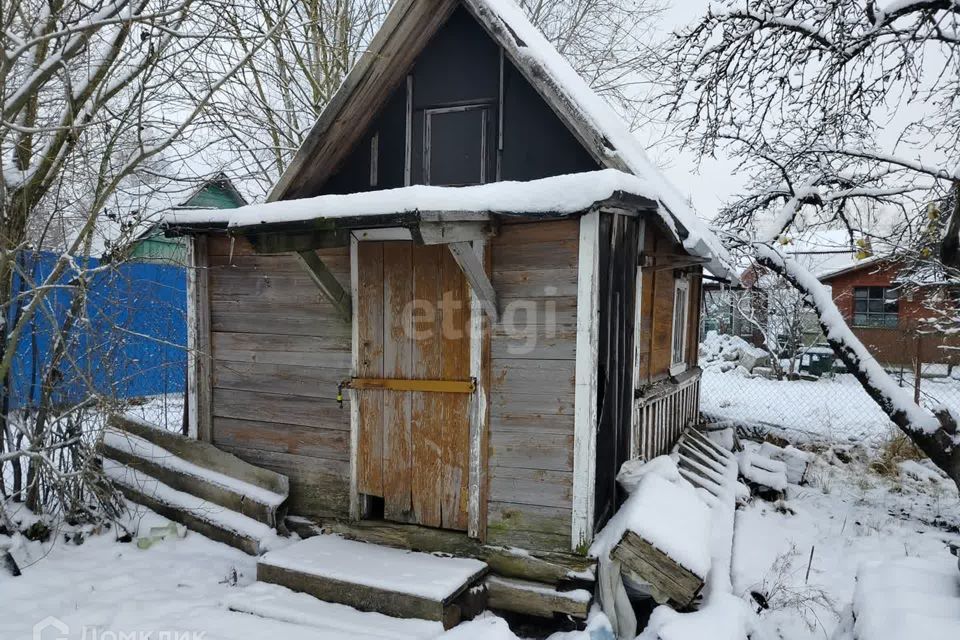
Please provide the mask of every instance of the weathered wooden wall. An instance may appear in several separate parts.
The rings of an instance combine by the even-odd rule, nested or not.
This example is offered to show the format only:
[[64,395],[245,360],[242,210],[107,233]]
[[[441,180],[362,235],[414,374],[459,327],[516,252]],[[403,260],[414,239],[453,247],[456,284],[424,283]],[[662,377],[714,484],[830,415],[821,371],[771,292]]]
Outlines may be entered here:
[[[212,235],[209,241],[209,273],[213,391],[213,443],[251,463],[283,473],[290,478],[290,512],[318,516],[346,516],[349,511],[349,404],[340,409],[335,399],[337,382],[350,376],[351,326],[339,318],[293,255],[255,255],[248,242],[238,239],[232,248],[228,237]],[[348,247],[317,252],[343,287],[350,290]]]
[[[657,269],[656,260],[653,266],[642,271],[642,283],[641,332],[638,338],[639,378],[634,384],[638,387],[653,384],[668,377],[671,363],[672,327],[675,273],[673,269]],[[687,274],[690,282],[689,297],[687,360],[690,367],[697,364],[697,347],[699,336],[700,299],[701,295],[701,274],[697,272]],[[675,241],[653,225],[648,224],[645,239],[644,253],[648,255],[684,254],[685,252]]]
[[493,283],[501,301],[502,321],[492,331],[489,439],[489,490],[487,542],[543,550],[570,550],[573,457],[577,271],[579,220],[558,221],[504,225],[491,242]]

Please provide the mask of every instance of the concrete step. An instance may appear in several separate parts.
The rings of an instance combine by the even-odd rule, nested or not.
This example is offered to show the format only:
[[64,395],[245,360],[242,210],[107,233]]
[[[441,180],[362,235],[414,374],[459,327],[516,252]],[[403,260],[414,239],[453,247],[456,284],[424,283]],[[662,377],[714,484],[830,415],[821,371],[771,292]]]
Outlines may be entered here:
[[279,585],[308,594],[325,601],[347,605],[361,611],[372,611],[395,617],[438,621],[448,629],[485,608],[485,588],[480,581],[487,571],[486,563],[474,559],[443,557],[348,540],[332,535],[320,535],[266,554],[258,560],[257,577],[259,581]]
[[119,461],[104,457],[102,461],[104,473],[129,500],[147,507],[164,516],[214,540],[230,545],[252,555],[258,555],[282,543],[276,531],[268,525],[220,505],[174,488],[157,479]]
[[[178,442],[179,435],[169,439],[166,433],[155,434],[156,428],[134,424],[135,429],[109,426],[105,431],[101,449],[104,456],[159,480],[171,488],[203,499],[259,521],[271,527],[276,527],[281,518],[278,514],[287,497],[286,483],[272,478],[246,473],[246,463],[228,453],[219,451],[211,456],[206,444],[194,441]],[[172,441],[179,454],[160,445],[158,441],[169,445]],[[209,465],[214,457],[218,464]],[[230,470],[229,474],[216,469]],[[181,457],[187,451],[188,458]]]

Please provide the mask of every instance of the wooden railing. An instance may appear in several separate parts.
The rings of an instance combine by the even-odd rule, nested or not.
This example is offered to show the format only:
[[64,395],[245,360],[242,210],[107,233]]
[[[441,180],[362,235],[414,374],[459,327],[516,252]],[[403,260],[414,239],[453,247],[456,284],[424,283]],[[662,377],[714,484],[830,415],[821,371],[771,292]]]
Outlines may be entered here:
[[647,460],[669,452],[685,428],[697,422],[699,416],[700,371],[697,367],[680,375],[677,379],[663,382],[656,385],[637,398],[634,405],[634,416],[631,443],[631,457]]

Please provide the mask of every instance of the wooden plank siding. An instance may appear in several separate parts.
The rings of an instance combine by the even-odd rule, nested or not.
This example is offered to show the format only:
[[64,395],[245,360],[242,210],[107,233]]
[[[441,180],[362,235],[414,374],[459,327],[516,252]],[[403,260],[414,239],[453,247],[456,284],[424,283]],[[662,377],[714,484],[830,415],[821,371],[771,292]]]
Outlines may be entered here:
[[487,543],[550,550],[570,550],[573,456],[577,272],[579,220],[505,224],[491,241],[492,281],[500,300],[501,320],[492,330],[491,345]]
[[642,270],[641,313],[641,328],[637,348],[639,378],[634,384],[641,394],[635,403],[631,444],[632,455],[648,459],[669,452],[684,428],[699,418],[699,371],[693,373],[698,361],[699,324],[701,309],[702,273],[700,268],[686,268],[686,274],[689,281],[686,360],[689,372],[679,375],[679,382],[670,381],[670,375],[675,278],[679,272],[673,269],[657,269],[657,260],[662,260],[664,255],[686,253],[669,236],[652,225],[648,225],[645,239],[644,254],[658,256],[652,265]]
[[[209,263],[213,404],[212,441],[218,446],[249,462],[287,475],[290,479],[290,512],[310,516],[347,516],[349,508],[349,401],[341,408],[336,401],[336,383],[350,376],[351,330],[322,295],[293,255],[256,255],[247,241],[212,234],[209,238]],[[349,288],[349,251],[347,247],[317,252],[343,287]]]

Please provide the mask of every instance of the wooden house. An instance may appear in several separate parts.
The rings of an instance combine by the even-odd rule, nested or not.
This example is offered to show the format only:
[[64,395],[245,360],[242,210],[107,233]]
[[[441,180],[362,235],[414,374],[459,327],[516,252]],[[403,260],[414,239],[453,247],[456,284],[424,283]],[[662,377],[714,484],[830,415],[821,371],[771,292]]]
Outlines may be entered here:
[[169,216],[168,233],[192,239],[189,408],[195,437],[290,478],[289,513],[364,539],[457,553],[514,546],[551,559],[580,555],[619,504],[615,475],[624,459],[663,454],[698,416],[697,334],[701,270],[728,275],[723,248],[654,167],[628,129],[511,2],[499,0],[399,0],[269,196],[269,203],[230,210],[182,211]]

